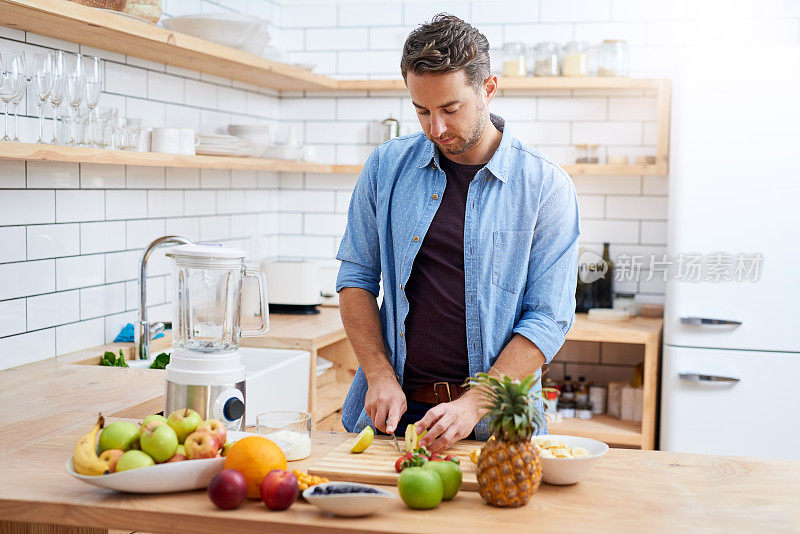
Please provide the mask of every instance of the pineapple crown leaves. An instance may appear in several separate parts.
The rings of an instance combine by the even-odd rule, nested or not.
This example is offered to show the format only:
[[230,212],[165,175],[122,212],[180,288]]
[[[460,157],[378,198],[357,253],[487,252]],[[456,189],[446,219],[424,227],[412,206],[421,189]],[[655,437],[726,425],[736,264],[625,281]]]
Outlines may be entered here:
[[535,382],[535,375],[529,375],[520,381],[504,375],[497,378],[490,376],[486,373],[479,373],[466,381],[468,385],[479,390],[483,394],[484,403],[481,408],[489,409],[487,415],[491,420],[490,424],[495,435],[504,441],[516,442],[529,440],[535,430],[543,424],[542,416],[535,407],[534,402],[536,395],[530,392]]

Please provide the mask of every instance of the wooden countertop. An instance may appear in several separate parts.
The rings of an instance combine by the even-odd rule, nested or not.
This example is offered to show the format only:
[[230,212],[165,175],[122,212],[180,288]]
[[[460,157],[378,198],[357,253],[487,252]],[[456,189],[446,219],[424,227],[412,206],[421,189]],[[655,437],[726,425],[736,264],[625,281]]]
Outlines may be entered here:
[[[527,531],[535,524],[538,530],[578,531],[590,527],[594,532],[690,530],[745,531],[767,528],[771,531],[797,531],[800,526],[796,497],[800,492],[800,462],[613,449],[597,464],[588,479],[572,487],[543,486],[526,507],[508,510],[486,506],[476,492],[462,492],[455,500],[430,511],[411,511],[399,501],[378,515],[360,519],[342,519],[324,515],[311,505],[299,502],[286,512],[270,512],[259,502],[249,502],[233,512],[216,510],[203,491],[163,495],[129,495],[102,490],[71,478],[63,467],[77,439],[90,428],[99,410],[108,415],[146,401],[163,393],[163,374],[147,370],[102,368],[53,359],[0,372],[0,463],[0,521],[42,522],[160,532],[286,532],[300,528],[307,532],[422,532],[485,531],[501,527]],[[348,435],[315,431],[312,458],[289,465],[302,469],[341,442]]]
[[346,338],[338,307],[319,306],[320,313],[315,315],[270,314],[270,330],[264,337],[242,338],[241,345],[245,346],[313,350],[317,350]]

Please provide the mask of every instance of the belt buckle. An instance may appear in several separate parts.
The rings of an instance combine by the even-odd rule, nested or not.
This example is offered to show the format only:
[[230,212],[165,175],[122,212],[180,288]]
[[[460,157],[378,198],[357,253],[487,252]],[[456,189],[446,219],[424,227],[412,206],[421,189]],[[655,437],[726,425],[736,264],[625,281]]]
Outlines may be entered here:
[[433,384],[433,389],[434,395],[436,399],[437,404],[445,401],[440,401],[437,386],[441,385],[445,386],[447,392],[448,402],[451,402],[452,400],[449,384],[448,382],[437,382]]

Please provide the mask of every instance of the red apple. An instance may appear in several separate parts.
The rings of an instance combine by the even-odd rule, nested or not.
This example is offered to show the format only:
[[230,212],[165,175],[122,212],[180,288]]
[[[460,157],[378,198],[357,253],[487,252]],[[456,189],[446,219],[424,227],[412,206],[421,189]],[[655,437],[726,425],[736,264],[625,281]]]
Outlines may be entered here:
[[194,410],[186,408],[173,411],[167,419],[167,424],[174,429],[178,437],[179,443],[184,443],[186,437],[190,434],[196,431],[197,427],[202,423],[202,419],[199,413]]
[[170,463],[187,460],[188,458],[183,454],[176,452],[174,455],[164,462],[165,463]]
[[195,459],[210,458],[214,458],[217,454],[218,448],[216,440],[209,432],[199,431],[191,434],[187,437],[184,444],[187,458],[191,460]]
[[99,455],[100,460],[107,462],[108,466],[108,472],[113,474],[116,470],[116,465],[118,461],[125,451],[118,449],[108,449]]
[[236,508],[246,499],[247,489],[247,483],[243,474],[237,470],[233,469],[224,469],[213,478],[210,482],[207,489],[209,497],[214,504],[220,508],[227,510]]
[[207,431],[215,437],[219,448],[223,447],[227,440],[227,430],[223,423],[215,419],[208,419],[198,426],[197,431]]
[[278,469],[274,469],[267,474],[262,481],[260,487],[261,499],[270,510],[283,510],[288,509],[297,498],[299,494],[298,482],[296,476],[291,472]]

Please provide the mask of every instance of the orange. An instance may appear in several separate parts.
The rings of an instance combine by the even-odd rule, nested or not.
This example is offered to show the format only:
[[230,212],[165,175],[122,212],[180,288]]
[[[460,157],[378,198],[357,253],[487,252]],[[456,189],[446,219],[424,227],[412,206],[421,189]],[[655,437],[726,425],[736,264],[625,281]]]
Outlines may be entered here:
[[253,499],[260,499],[260,484],[267,473],[274,469],[286,470],[287,466],[286,458],[283,452],[275,443],[268,439],[260,436],[250,436],[232,443],[225,460],[225,469],[235,469],[243,474],[247,483],[247,497]]

